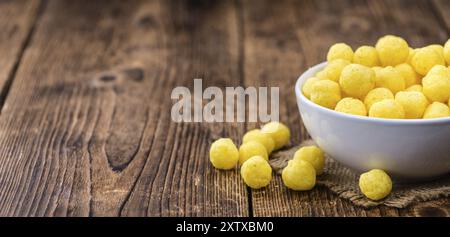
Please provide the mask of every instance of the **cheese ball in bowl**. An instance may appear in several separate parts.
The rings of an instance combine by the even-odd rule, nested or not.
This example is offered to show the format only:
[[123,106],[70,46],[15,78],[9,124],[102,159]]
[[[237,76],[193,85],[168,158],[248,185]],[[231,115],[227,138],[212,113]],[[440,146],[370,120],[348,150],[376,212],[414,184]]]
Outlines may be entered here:
[[410,52],[408,44],[405,40],[400,37],[391,35],[387,35],[380,38],[377,42],[375,46],[376,50],[377,50],[380,61],[383,66],[395,66],[404,62],[407,60]]
[[347,65],[342,71],[339,80],[339,84],[343,92],[347,95],[355,98],[362,99],[366,96],[368,92],[372,90],[375,87],[376,75],[374,70],[368,67],[362,65],[356,64]]
[[[295,86],[298,107],[305,127],[312,138],[323,151],[338,162],[358,172],[362,173],[374,169],[380,169],[386,171],[394,180],[409,181],[434,179],[450,172],[450,117],[441,117],[426,119],[392,119],[358,116],[352,114],[342,113],[316,104],[304,96],[301,90],[303,84],[307,79],[312,77],[326,66],[326,62],[317,65],[309,69],[300,76]],[[411,94],[400,95],[397,102],[389,95],[392,104],[409,103]],[[441,103],[439,107],[435,106],[429,108],[428,114],[431,118],[440,111]],[[408,111],[408,116],[418,116],[422,111]],[[413,93],[410,100],[421,100],[424,98]],[[447,100],[445,104],[449,105]]]

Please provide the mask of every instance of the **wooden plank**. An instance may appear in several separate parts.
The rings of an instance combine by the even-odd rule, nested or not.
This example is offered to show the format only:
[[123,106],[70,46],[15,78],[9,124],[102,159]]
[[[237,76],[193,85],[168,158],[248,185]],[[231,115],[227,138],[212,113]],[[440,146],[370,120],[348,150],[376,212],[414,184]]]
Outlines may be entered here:
[[[414,4],[409,4],[405,1],[341,1],[337,4],[332,4],[328,1],[280,1],[275,4],[271,4],[267,1],[254,1],[248,0],[243,2],[245,38],[245,59],[244,68],[246,85],[257,85],[261,83],[280,87],[281,97],[280,106],[281,120],[287,123],[291,130],[295,144],[308,137],[301,123],[296,104],[293,89],[294,84],[299,74],[307,68],[324,60],[328,48],[331,44],[342,41],[349,43],[354,47],[363,44],[374,44],[379,37],[386,34],[396,34],[405,37],[415,47],[436,42],[442,42],[446,35],[444,30],[439,27],[427,1],[418,1]],[[401,210],[386,207],[374,208],[367,210],[353,206],[348,201],[342,200],[324,188],[317,188],[308,192],[295,192],[287,190],[282,183],[280,177],[276,177],[267,189],[252,191],[252,199],[253,215],[258,216],[379,216],[420,215],[414,206]],[[423,204],[438,208],[432,203],[449,203],[448,198]]]
[[444,29],[445,27],[447,31],[447,38],[450,38],[450,15],[448,14],[450,11],[450,2],[446,0],[432,0],[430,4],[432,5],[434,11],[436,16],[439,20]]
[[205,77],[205,84],[228,86],[240,84],[237,16],[234,4],[186,1],[64,1],[49,1],[19,68],[0,120],[0,216],[115,216],[119,215],[180,216],[210,215],[227,216],[248,216],[247,192],[236,171],[218,172],[209,165],[207,152],[210,142],[220,136],[238,137],[240,124],[224,124],[214,125],[194,123],[186,124],[172,122],[170,116],[172,87],[184,85],[192,88],[193,77]]
[[[126,215],[175,216],[249,216],[247,191],[237,170],[229,171],[220,171],[215,169],[210,165],[208,151],[211,143],[219,137],[231,137],[235,142],[240,143],[240,135],[244,129],[244,123],[214,123],[210,124],[205,122],[198,124],[186,124],[180,125],[180,131],[167,145],[174,142],[174,155],[166,157],[169,169],[160,171],[153,182],[146,179],[139,179],[135,188],[124,208],[122,214]],[[188,63],[190,68],[183,70],[172,75],[173,84],[170,88],[181,85],[185,85],[192,89],[193,78],[203,78],[203,87],[216,86],[222,89],[227,86],[240,86],[241,80],[239,63],[240,55],[238,13],[233,1],[180,1],[170,9],[167,15],[182,30],[189,34],[189,40],[180,45],[179,50],[185,53],[177,56],[177,60],[173,63],[181,65]],[[143,172],[151,175],[153,167],[147,164]],[[152,190],[149,197],[146,189]],[[153,156],[158,157],[158,151]]]
[[41,1],[37,0],[36,1],[30,0],[20,0],[16,1],[0,1],[0,27],[1,31],[0,36],[0,102],[3,103],[14,75],[17,66],[22,56],[23,50],[25,48],[35,22],[38,11]]

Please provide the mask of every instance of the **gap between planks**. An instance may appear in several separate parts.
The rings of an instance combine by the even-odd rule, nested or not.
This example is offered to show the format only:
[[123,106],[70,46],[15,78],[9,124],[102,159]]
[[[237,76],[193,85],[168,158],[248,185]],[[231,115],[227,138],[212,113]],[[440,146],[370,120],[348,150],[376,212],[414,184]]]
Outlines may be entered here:
[[28,30],[24,39],[20,46],[16,57],[13,63],[11,70],[8,75],[0,92],[0,115],[2,114],[1,112],[5,103],[12,84],[15,78],[18,69],[22,61],[23,56],[30,42],[35,31],[36,26],[43,13],[46,4],[46,0],[35,0],[37,1],[32,0],[33,4],[37,4],[36,11],[33,12],[31,18],[31,25]]

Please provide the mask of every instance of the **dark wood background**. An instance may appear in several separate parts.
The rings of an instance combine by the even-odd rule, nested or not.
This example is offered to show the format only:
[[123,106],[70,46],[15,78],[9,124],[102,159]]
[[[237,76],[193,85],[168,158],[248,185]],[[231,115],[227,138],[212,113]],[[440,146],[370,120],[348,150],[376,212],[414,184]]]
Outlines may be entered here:
[[308,137],[302,125],[296,105],[293,87],[297,78],[306,68],[324,60],[328,46],[342,40],[354,46],[375,43],[378,37],[389,33],[403,36],[414,47],[435,43],[444,43],[450,36],[450,0],[350,1],[273,1],[263,0],[210,1],[190,0],[120,1],[0,0],[0,215],[7,216],[450,216],[450,199],[443,199],[416,204],[404,209],[380,207],[366,210],[354,206],[321,187],[309,192],[288,191],[277,176],[266,189],[252,191],[243,184],[237,170],[225,172],[213,169],[208,160],[208,150],[212,141],[222,136],[229,136],[239,143],[244,132],[258,124],[242,123],[175,123],[170,120],[171,90],[178,85],[192,87],[194,78],[203,78],[204,86],[279,86],[281,94],[280,108],[281,120],[290,126],[294,144]]

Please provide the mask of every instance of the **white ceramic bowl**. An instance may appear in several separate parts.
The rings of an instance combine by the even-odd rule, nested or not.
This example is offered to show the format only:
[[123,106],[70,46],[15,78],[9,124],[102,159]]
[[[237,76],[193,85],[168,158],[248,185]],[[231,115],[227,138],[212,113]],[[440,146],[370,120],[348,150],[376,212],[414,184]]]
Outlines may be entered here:
[[298,107],[305,127],[315,142],[329,155],[342,164],[358,172],[363,172],[376,168],[383,169],[395,179],[405,181],[431,179],[450,173],[450,118],[442,118],[422,120],[418,119],[391,119],[371,118],[340,113],[315,104],[305,97],[301,92],[301,87],[306,80],[325,67],[327,63],[321,63],[307,70],[298,80],[295,86]]

